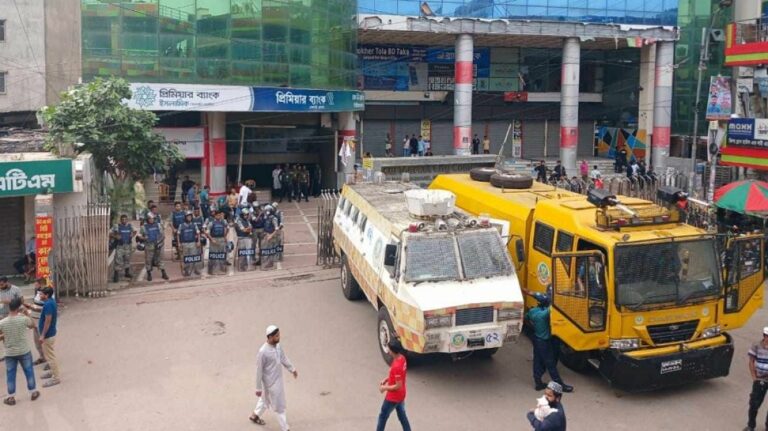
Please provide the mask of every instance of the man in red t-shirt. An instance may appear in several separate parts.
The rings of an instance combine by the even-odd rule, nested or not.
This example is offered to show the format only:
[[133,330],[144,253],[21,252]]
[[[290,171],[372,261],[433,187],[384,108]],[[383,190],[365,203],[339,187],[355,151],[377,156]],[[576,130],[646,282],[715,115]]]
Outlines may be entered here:
[[393,410],[396,410],[398,418],[404,431],[411,431],[410,425],[406,413],[404,403],[406,395],[406,379],[407,363],[404,354],[404,349],[399,340],[393,338],[389,341],[388,346],[389,352],[393,359],[390,369],[389,376],[381,381],[379,389],[381,393],[386,392],[385,400],[382,405],[378,420],[377,431],[384,431],[388,419]]

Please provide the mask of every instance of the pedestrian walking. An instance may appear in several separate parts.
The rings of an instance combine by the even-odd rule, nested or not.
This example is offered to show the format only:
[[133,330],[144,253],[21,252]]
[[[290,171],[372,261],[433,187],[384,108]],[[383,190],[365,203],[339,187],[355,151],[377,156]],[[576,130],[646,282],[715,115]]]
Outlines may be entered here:
[[198,192],[198,188],[197,184],[193,182],[191,187],[188,192],[187,198],[188,210],[193,210],[199,207]]
[[550,411],[548,415],[541,419],[537,418],[533,410],[527,412],[527,418],[534,431],[566,431],[566,419],[563,405],[561,401],[563,392],[563,387],[556,382],[552,381],[547,386],[544,392],[544,396],[548,403]]
[[[20,289],[16,286],[11,284],[6,276],[0,276],[0,319],[3,319],[9,316],[10,312],[9,305],[12,300],[18,298],[23,301],[23,296]],[[0,349],[0,360],[4,357],[2,353],[2,349]]]
[[533,347],[533,377],[536,390],[543,390],[548,386],[542,382],[542,378],[545,371],[548,373],[552,381],[559,383],[562,387],[564,392],[573,392],[573,387],[564,383],[561,378],[557,369],[557,360],[555,354],[553,341],[551,336],[550,315],[550,300],[548,295],[538,292],[531,295],[538,301],[538,306],[530,309],[526,314],[526,319],[533,328],[533,335],[532,339]]
[[192,271],[196,275],[200,275],[200,270],[199,265],[202,261],[199,245],[200,233],[196,224],[193,222],[194,216],[192,211],[187,211],[185,215],[185,221],[179,228],[177,234],[177,241],[181,249],[182,257],[182,275],[186,277],[191,276]]
[[28,341],[27,330],[34,328],[32,320],[19,312],[23,302],[20,297],[14,297],[7,305],[9,312],[8,316],[0,320],[0,338],[3,342],[6,353],[5,359],[8,396],[3,400],[4,404],[11,406],[16,404],[15,396],[16,390],[16,375],[18,366],[20,363],[25,376],[32,401],[36,400],[40,395],[36,388],[32,356]]
[[46,363],[45,356],[38,329],[38,324],[44,303],[42,295],[42,290],[46,287],[47,283],[45,278],[38,278],[35,282],[35,290],[32,304],[24,304],[27,310],[25,314],[33,320],[34,328],[33,327],[35,347],[39,355],[38,359],[33,362],[33,365],[40,365]]
[[403,154],[402,152],[403,157],[409,157],[411,153],[410,150],[410,139],[408,135],[406,134],[402,142],[402,147]]
[[55,341],[57,333],[57,305],[53,296],[55,291],[50,287],[46,287],[41,290],[41,298],[44,302],[38,323],[39,342],[42,346],[46,361],[50,371],[42,376],[43,379],[50,379],[43,383],[43,387],[50,387],[60,384],[60,372],[55,350]]
[[588,179],[589,172],[589,168],[588,164],[586,160],[582,160],[582,161],[579,168],[580,170],[580,174],[583,181],[586,182]]
[[276,165],[272,172],[272,193],[273,199],[277,198],[277,197],[281,196],[282,190],[282,184],[280,180],[280,177],[282,173],[282,165]]
[[536,173],[536,180],[542,183],[546,183],[547,181],[547,168],[544,160],[541,160],[538,166],[535,167],[534,170]]
[[378,418],[377,431],[384,431],[389,417],[394,409],[395,410],[399,421],[404,431],[410,431],[411,429],[405,410],[406,386],[407,363],[404,353],[405,351],[399,340],[395,338],[391,338],[387,345],[389,353],[392,357],[392,361],[390,368],[389,375],[380,382],[379,389],[380,393],[386,393]]
[[208,271],[209,275],[213,275],[217,272],[226,272],[225,265],[227,258],[227,237],[229,230],[228,222],[224,218],[224,212],[218,209],[215,213],[215,219],[209,222],[205,229],[205,233],[210,242],[208,258]]
[[475,134],[471,142],[472,147],[471,152],[471,154],[475,155],[479,154],[480,142],[481,144],[480,139],[479,139],[477,134]]
[[486,135],[485,135],[482,142],[483,150],[483,154],[490,154],[490,140],[488,136]]
[[161,277],[167,281],[169,278],[165,270],[162,258],[162,252],[164,244],[164,232],[161,224],[156,222],[154,214],[148,214],[146,223],[142,226],[138,237],[144,242],[145,252],[145,268],[147,272],[146,281],[152,281],[152,268],[156,267],[161,270]]
[[120,222],[113,227],[111,233],[111,237],[117,241],[117,246],[115,250],[115,257],[113,279],[116,284],[119,280],[121,270],[127,278],[132,278],[130,267],[131,257],[133,252],[132,243],[134,236],[138,233],[133,225],[129,223],[127,215],[124,214],[120,216]]
[[286,411],[287,406],[281,366],[284,367],[298,379],[298,372],[286,355],[280,345],[280,329],[274,325],[269,325],[266,330],[267,341],[261,346],[257,358],[256,395],[259,399],[255,408],[249,419],[256,424],[265,425],[263,418],[264,413],[269,409],[276,413],[281,431],[289,431],[289,426],[287,422]]
[[[756,420],[758,412],[768,391],[768,327],[764,327],[762,339],[752,345],[748,352],[749,364],[749,369],[752,379],[752,387],[749,399],[748,419],[748,423],[743,431],[754,431],[756,428]],[[766,425],[768,425],[768,416],[766,416]]]

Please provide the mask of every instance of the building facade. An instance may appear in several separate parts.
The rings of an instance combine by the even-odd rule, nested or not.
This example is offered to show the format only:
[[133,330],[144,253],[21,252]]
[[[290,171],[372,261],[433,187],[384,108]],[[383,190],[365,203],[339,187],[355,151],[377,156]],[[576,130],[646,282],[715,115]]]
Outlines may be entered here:
[[[472,140],[489,136],[492,153],[497,152],[507,136],[504,147],[509,156],[517,158],[561,158],[571,172],[575,172],[577,158],[614,156],[617,144],[629,146],[632,155],[662,168],[669,153],[674,42],[677,38],[677,1],[553,0],[493,1],[477,0],[454,1],[368,0],[359,2],[358,56],[361,69],[359,88],[365,91],[366,104],[361,135],[365,150],[381,156],[388,138],[398,150],[405,134],[427,135],[435,154],[463,154],[473,151]],[[655,134],[659,157],[651,161],[651,146]],[[460,60],[463,50],[470,55]]]
[[323,178],[323,187],[336,187],[337,136],[354,127],[355,112],[364,109],[362,93],[356,91],[357,75],[355,2],[346,0],[316,0],[297,2],[262,0],[158,0],[130,1],[82,0],[82,25],[83,77],[87,80],[97,77],[119,76],[131,81],[133,92],[132,106],[157,111],[165,138],[180,143],[187,162],[180,168],[200,184],[209,184],[214,195],[224,193],[227,185],[253,178],[259,187],[270,187],[271,172],[275,164],[300,163],[311,167],[314,176]]
[[13,7],[3,7],[0,11],[0,125],[34,125],[36,121],[35,113],[43,106],[57,102],[60,92],[77,82],[80,76],[80,29],[79,0],[58,0],[54,2],[46,2],[42,0],[16,0]]

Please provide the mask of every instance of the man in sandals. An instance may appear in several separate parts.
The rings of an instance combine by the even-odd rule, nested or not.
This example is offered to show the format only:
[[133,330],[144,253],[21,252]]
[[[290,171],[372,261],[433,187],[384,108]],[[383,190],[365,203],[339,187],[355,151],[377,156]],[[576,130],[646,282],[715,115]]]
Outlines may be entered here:
[[6,350],[5,364],[6,368],[8,396],[3,400],[4,404],[11,406],[15,405],[16,379],[17,368],[20,363],[26,378],[27,385],[32,401],[36,400],[40,394],[36,387],[31,349],[29,345],[27,331],[34,327],[32,320],[28,317],[20,313],[22,302],[20,298],[13,298],[8,305],[10,312],[9,316],[0,321],[0,338],[3,342]]
[[271,325],[266,328],[267,342],[260,348],[257,359],[256,395],[259,399],[256,407],[249,419],[256,424],[264,425],[263,415],[268,408],[276,413],[282,431],[288,431],[289,427],[286,418],[286,404],[281,365],[285,367],[295,378],[299,377],[297,371],[286,356],[279,344],[280,340],[280,332],[278,326]]

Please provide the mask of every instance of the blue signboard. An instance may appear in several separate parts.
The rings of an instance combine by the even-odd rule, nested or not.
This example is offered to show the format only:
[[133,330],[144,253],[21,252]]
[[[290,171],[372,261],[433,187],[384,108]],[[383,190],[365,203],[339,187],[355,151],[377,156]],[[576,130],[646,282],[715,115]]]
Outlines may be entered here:
[[331,90],[319,90],[284,88],[275,88],[253,87],[253,100],[252,111],[284,112],[340,112],[365,110],[364,93],[357,91]]
[[728,141],[737,140],[750,140],[754,139],[754,130],[755,122],[753,118],[738,118],[734,119],[730,119],[728,123]]

